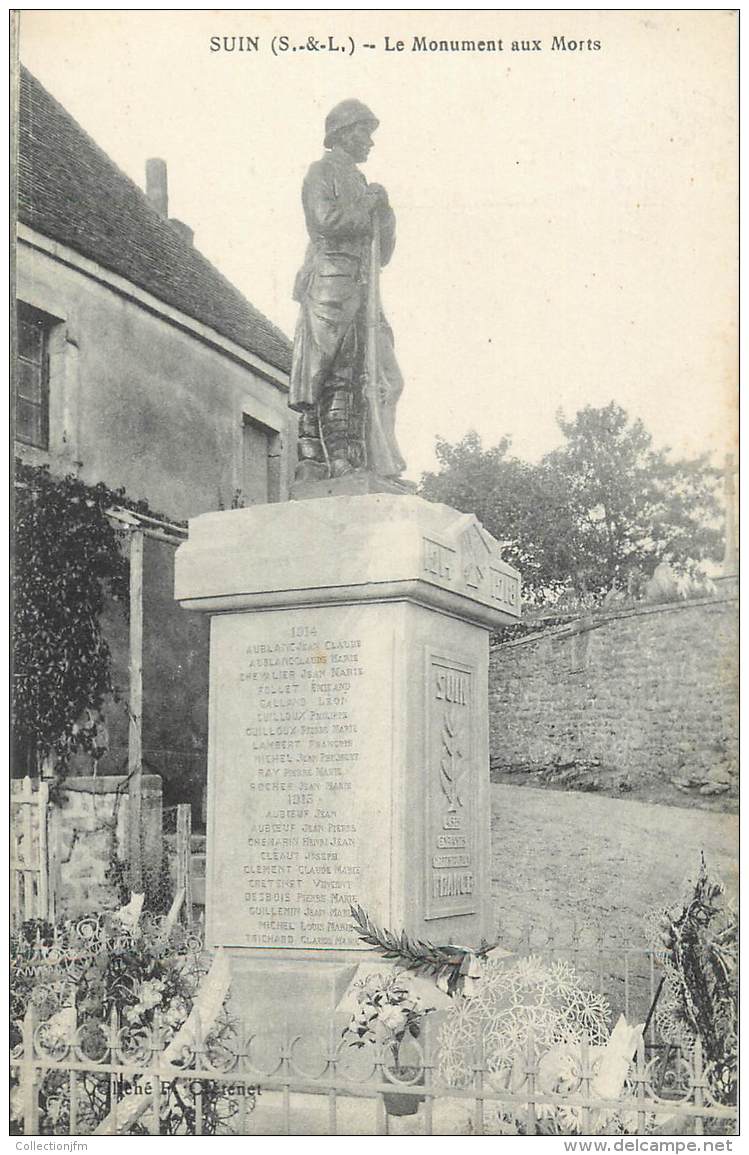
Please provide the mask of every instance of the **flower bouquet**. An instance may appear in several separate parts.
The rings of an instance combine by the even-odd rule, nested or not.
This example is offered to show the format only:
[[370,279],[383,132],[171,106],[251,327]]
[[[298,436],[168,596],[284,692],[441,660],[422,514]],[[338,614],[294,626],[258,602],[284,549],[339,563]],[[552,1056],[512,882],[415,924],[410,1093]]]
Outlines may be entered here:
[[[349,1023],[341,1035],[352,1046],[380,1045],[388,1057],[385,1066],[386,1075],[394,1084],[417,1085],[423,1083],[424,1069],[420,1054],[414,1046],[412,1056],[408,1055],[408,1041],[419,1037],[423,1020],[434,1008],[426,1006],[405,975],[396,971],[373,972],[354,983],[355,1008]],[[415,1114],[423,1097],[394,1092],[384,1094],[386,1110],[392,1115]]]

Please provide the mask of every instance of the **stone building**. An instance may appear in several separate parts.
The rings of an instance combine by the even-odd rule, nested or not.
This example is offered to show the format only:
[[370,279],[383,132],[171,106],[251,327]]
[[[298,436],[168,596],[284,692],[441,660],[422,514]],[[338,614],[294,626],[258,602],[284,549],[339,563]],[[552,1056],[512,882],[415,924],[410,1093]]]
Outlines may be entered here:
[[[24,461],[124,490],[131,499],[144,499],[159,515],[158,523],[135,525],[150,530],[143,543],[143,758],[145,769],[164,775],[168,793],[179,794],[181,780],[197,783],[204,771],[207,664],[205,622],[176,608],[172,598],[173,553],[185,519],[216,508],[286,499],[295,439],[294,418],[287,406],[290,342],[196,249],[189,226],[169,217],[165,162],[148,161],[145,192],[122,172],[29,72],[21,69],[18,112],[16,290],[17,303],[16,360],[13,385],[14,449]],[[126,693],[128,681],[128,629],[123,617],[111,610],[107,630],[113,652],[115,681]],[[127,763],[128,728],[125,710],[113,708],[109,719],[110,748],[101,769],[120,772]]]
[[32,76],[23,69],[20,96],[17,276],[20,362],[16,394],[16,439],[23,457],[77,473],[83,480],[121,487],[177,520],[228,505],[238,492],[245,503],[283,499],[287,494],[286,462],[290,415],[286,403],[291,348],[287,338],[247,301],[195,247],[189,227],[168,217],[165,165],[151,162],[147,194],[125,176]]

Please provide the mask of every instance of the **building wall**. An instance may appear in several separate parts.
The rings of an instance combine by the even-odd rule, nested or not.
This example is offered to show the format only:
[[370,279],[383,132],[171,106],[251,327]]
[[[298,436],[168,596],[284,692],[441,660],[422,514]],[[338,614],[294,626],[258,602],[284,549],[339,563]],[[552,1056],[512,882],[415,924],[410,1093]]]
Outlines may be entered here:
[[[193,805],[193,824],[198,829],[201,824],[201,807],[206,774],[209,621],[206,615],[183,610],[173,599],[175,546],[146,537],[143,560],[143,642],[142,665],[143,693],[142,748],[144,772],[161,775],[165,806],[187,801]],[[119,694],[105,705],[108,750],[98,763],[99,774],[125,774],[128,760],[129,626],[122,608],[111,602],[105,608],[103,624],[112,659],[112,680]],[[71,773],[83,774],[91,773],[91,756],[80,755],[73,759]]]
[[496,647],[491,654],[490,677],[491,759],[495,770],[536,769],[561,764],[593,761],[632,776],[637,783],[679,780],[700,792],[717,766],[731,764],[736,758],[738,729],[738,640],[737,601],[733,597],[636,608],[613,616],[582,619],[561,633],[556,631]]
[[[85,481],[125,488],[130,498],[145,498],[154,509],[177,521],[232,504],[237,498],[245,504],[267,499],[258,489],[267,473],[253,467],[246,448],[258,426],[268,433],[271,454],[270,473],[278,472],[277,497],[286,498],[295,440],[295,426],[284,385],[264,379],[259,370],[221,347],[213,345],[103,283],[24,241],[18,245],[18,298],[59,319],[50,341],[50,453],[21,447],[24,458],[50,462],[55,470],[77,472]],[[268,371],[283,382],[281,370]]]
[[[153,510],[176,522],[222,507],[267,500],[267,486],[276,499],[285,500],[295,461],[296,417],[288,408],[283,372],[267,367],[278,381],[267,381],[236,346],[233,354],[188,330],[93,277],[97,268],[58,246],[58,257],[22,239],[18,247],[17,298],[57,319],[49,340],[50,443],[48,451],[16,443],[17,453],[34,464],[48,463],[55,474],[75,473],[88,483],[124,489],[130,499],[145,499]],[[166,803],[192,801],[195,825],[199,825],[207,739],[208,623],[205,616],[182,611],[173,600],[173,546],[147,538],[144,545],[143,612],[144,619],[142,744],[145,771],[163,774]],[[106,704],[108,750],[97,769],[104,775],[123,773],[128,765],[129,624],[121,608],[111,603],[105,609],[103,627],[112,655],[112,674],[120,697]],[[71,773],[89,774],[92,763],[87,755],[72,760]],[[258,461],[264,444],[269,448],[268,461]],[[69,259],[89,267],[89,272],[65,262]],[[24,764],[13,771],[19,775],[30,771]],[[46,238],[37,238],[40,245],[55,248]]]

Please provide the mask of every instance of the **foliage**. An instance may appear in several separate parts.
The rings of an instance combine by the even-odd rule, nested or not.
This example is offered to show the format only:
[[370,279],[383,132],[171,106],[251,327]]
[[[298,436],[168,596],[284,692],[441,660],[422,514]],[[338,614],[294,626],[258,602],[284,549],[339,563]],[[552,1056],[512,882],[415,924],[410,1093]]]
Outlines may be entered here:
[[692,1048],[697,1037],[701,1040],[711,1092],[719,1103],[730,1105],[736,1104],[737,1085],[738,943],[738,923],[735,911],[726,904],[723,884],[709,876],[703,854],[697,880],[682,906],[662,914],[659,929],[666,973],[666,987],[656,1019],[665,1037],[676,1044]]
[[109,844],[109,856],[105,876],[105,881],[112,890],[121,905],[125,905],[129,900],[130,891],[129,882],[129,864],[119,856],[117,840],[116,816],[110,831]]
[[719,557],[722,536],[717,527],[721,506],[715,492],[719,473],[703,458],[672,460],[668,450],[655,450],[643,423],[612,402],[603,408],[584,407],[569,421],[561,412],[556,415],[565,443],[533,465],[510,455],[510,438],[504,437],[496,446],[485,449],[474,431],[454,445],[438,438],[436,449],[440,470],[423,476],[420,493],[429,500],[444,502],[464,512],[472,512],[505,547],[504,557],[521,570],[527,599],[534,604],[554,603],[565,590],[572,590],[579,598],[599,600],[608,590],[631,588],[666,560],[679,572],[692,572],[703,559]]
[[41,757],[54,752],[63,763],[74,751],[103,752],[98,738],[104,698],[113,691],[110,673],[110,652],[100,626],[105,592],[126,606],[128,598],[128,564],[120,549],[119,535],[106,516],[106,510],[122,498],[101,485],[90,487],[71,475],[62,479],[52,477],[47,467],[34,467],[18,462],[15,506],[14,643],[13,718],[17,740],[30,742]]
[[[105,1062],[110,1046],[110,1027],[114,1018],[119,1025],[118,1048],[129,1056],[132,1067],[146,1066],[153,1043],[162,1051],[187,1019],[206,969],[199,940],[176,927],[165,937],[162,919],[145,920],[138,928],[121,924],[115,915],[90,915],[56,924],[28,922],[11,939],[11,1049],[21,1044],[23,1019],[32,1001],[40,1024],[39,1041],[47,1052],[62,1057],[72,1042],[89,1063]],[[161,1134],[195,1134],[195,1083],[186,1069],[185,1079],[163,1080],[160,1124]],[[40,1124],[43,1134],[68,1133],[70,1102],[68,1076],[64,1070],[48,1069],[39,1089]],[[110,1112],[110,1074],[94,1070],[78,1073],[78,1118],[80,1129],[90,1133]],[[238,1111],[238,1105],[223,1083],[202,1079],[200,1083],[204,1134],[215,1134]],[[235,1025],[223,1011],[204,1043],[208,1058],[219,1067],[229,1048]],[[255,1106],[255,1092],[251,1088],[244,1105],[249,1111]],[[138,1123],[133,1133],[147,1133]],[[19,1106],[16,1086],[15,1107]]]
[[[135,931],[120,924],[115,914],[91,914],[53,924],[40,920],[28,920],[11,937],[11,1009],[12,1041],[20,1042],[20,1024],[32,999],[42,1020],[67,1006],[76,1007],[76,1021],[81,1027],[90,1022],[106,1022],[113,1011],[142,1026],[151,1024],[156,1006],[165,1011],[167,1023],[177,1026],[184,1020],[196,980],[195,941],[184,955],[178,955],[170,944],[148,927]],[[193,956],[192,971],[189,976],[184,963],[188,952]]]
[[626,587],[630,572],[652,574],[658,562],[667,561],[677,569],[717,554],[722,537],[713,524],[721,511],[714,491],[719,472],[708,465],[706,455],[692,460],[670,460],[668,450],[654,450],[651,437],[640,420],[631,420],[623,409],[612,403],[602,409],[584,408],[569,422],[559,413],[558,422],[566,440],[563,447],[547,455],[544,461],[570,502],[576,531],[576,585],[599,594],[615,587]]
[[379,950],[385,958],[397,961],[401,966],[418,974],[432,976],[439,987],[451,995],[456,993],[471,994],[476,971],[476,960],[485,956],[497,947],[497,943],[487,943],[484,939],[475,951],[454,945],[440,946],[410,938],[404,930],[398,935],[386,929],[381,929],[360,906],[351,906],[351,912],[359,937],[365,942]]
[[107,595],[127,609],[129,564],[121,549],[122,535],[107,516],[107,509],[119,505],[144,513],[151,513],[145,502],[128,500],[123,490],[111,490],[102,484],[89,485],[74,476],[54,477],[47,466],[35,466],[16,460],[13,597],[14,601],[13,632],[14,665],[12,703],[15,740],[33,751],[39,759],[54,753],[62,769],[73,752],[87,752],[97,759],[107,750],[102,708],[106,697],[115,692],[111,677],[111,655],[100,621]]

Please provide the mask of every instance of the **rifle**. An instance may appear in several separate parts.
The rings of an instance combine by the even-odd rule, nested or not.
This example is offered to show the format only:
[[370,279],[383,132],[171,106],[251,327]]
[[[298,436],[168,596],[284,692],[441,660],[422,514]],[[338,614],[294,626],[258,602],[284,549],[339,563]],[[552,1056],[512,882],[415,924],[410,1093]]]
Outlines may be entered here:
[[383,410],[384,406],[380,390],[379,328],[380,316],[379,276],[380,270],[380,226],[376,211],[372,217],[373,225],[369,270],[366,319],[366,350],[363,394],[366,400],[368,413],[366,443],[368,468],[381,476],[397,475],[401,470],[401,466],[394,456],[387,432]]

